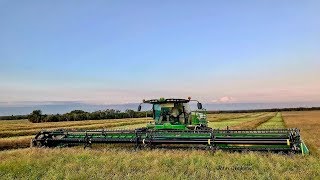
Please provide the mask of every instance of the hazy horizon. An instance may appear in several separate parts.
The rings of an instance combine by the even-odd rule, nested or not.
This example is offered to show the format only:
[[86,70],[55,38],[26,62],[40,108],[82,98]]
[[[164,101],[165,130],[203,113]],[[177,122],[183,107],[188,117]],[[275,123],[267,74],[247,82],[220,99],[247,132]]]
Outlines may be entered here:
[[[69,112],[73,110],[83,110],[89,112],[97,111],[101,110],[112,109],[123,111],[128,109],[137,110],[137,108],[140,103],[118,104],[88,104],[81,102],[62,102],[36,103],[8,105],[0,103],[0,116],[23,115],[29,114],[34,110],[41,110],[45,114],[61,114]],[[320,103],[309,102],[275,103],[232,103],[228,102],[224,103],[219,103],[204,103],[203,106],[206,110],[212,111],[227,110],[244,110],[263,109],[284,108],[313,107],[320,107]],[[142,110],[151,110],[151,105],[143,104]],[[196,110],[196,104],[191,104],[192,109]]]
[[[82,101],[16,101],[14,102],[0,102],[0,106],[4,107],[8,106],[7,107],[13,106],[11,107],[18,107],[44,105],[60,105],[69,104],[67,105],[74,104],[78,104],[97,105],[119,105],[134,104],[138,104],[143,102],[141,101],[134,102],[116,103],[93,103]],[[312,104],[320,104],[320,102],[316,101],[301,101],[281,102],[239,102],[225,101],[207,102],[199,101],[205,104],[278,104],[276,103],[282,104],[280,103],[287,104],[295,104],[299,103]]]
[[49,102],[78,102],[98,105],[136,103],[144,99],[164,97],[174,97],[185,98],[189,96],[205,103],[293,103],[299,102],[320,103],[320,46],[320,20],[320,1],[264,1],[203,1],[199,2],[185,1],[77,1],[17,1],[0,1],[0,101],[4,107],[16,104],[26,105],[31,102],[40,105]]

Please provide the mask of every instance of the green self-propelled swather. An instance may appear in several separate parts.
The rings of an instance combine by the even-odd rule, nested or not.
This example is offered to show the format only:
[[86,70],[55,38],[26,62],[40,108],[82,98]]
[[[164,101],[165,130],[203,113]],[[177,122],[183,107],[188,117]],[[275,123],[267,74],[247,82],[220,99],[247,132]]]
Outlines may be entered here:
[[[144,100],[143,103],[147,103],[152,105],[153,117],[153,122],[151,122],[144,128],[140,128],[133,130],[74,130],[76,131],[68,130],[41,131],[32,140],[31,145],[38,147],[51,147],[77,145],[82,144],[86,147],[92,144],[133,144],[137,147],[191,147],[202,147],[208,149],[215,150],[219,149],[223,150],[240,151],[264,151],[281,152],[309,154],[309,150],[303,142],[300,136],[300,131],[297,129],[275,129],[253,130],[235,130],[229,129],[223,130],[217,129],[213,129],[208,126],[206,110],[202,108],[202,104],[197,101],[197,111],[191,111],[189,103],[196,100],[186,99],[176,99],[172,98],[168,99],[160,98],[161,99]],[[138,110],[141,111],[141,103]]]

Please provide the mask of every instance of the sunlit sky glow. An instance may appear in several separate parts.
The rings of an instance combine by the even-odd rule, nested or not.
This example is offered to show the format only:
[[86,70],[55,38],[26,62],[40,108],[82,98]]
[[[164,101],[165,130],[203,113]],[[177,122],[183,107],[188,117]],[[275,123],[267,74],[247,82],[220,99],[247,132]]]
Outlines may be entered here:
[[11,104],[19,102],[76,101],[97,104],[107,104],[139,102],[143,99],[163,97],[191,97],[207,102],[217,103],[234,102],[320,102],[320,1],[295,1],[291,0],[241,1],[236,0],[224,1],[83,1],[76,0],[62,1],[20,1],[0,0],[0,102]]

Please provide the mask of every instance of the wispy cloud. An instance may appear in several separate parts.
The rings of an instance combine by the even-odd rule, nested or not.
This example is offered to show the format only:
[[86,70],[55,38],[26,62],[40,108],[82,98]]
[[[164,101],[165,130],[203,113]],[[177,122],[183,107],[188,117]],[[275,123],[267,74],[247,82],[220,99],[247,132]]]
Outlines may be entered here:
[[220,97],[222,98],[212,100],[211,102],[216,103],[224,103],[235,102],[235,98],[234,98],[230,96],[223,96],[225,97]]

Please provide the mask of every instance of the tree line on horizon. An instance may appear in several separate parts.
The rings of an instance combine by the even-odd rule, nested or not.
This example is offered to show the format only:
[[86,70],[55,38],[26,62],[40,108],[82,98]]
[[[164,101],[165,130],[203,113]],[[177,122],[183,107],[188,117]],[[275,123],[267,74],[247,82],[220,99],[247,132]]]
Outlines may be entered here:
[[68,113],[62,114],[42,114],[42,110],[35,110],[30,114],[28,116],[28,120],[33,123],[50,122],[71,121],[95,120],[110,119],[116,119],[133,118],[152,117],[152,112],[150,111],[142,112],[138,112],[133,110],[127,109],[126,111],[122,112],[118,110],[110,109],[106,109],[108,110],[103,110],[92,112],[86,112],[82,110],[74,110]]
[[212,114],[227,113],[247,113],[264,112],[276,112],[293,111],[309,111],[320,110],[320,107],[299,107],[295,108],[278,108],[266,109],[262,109],[244,110],[227,110],[211,111],[207,111],[208,114]]
[[[42,114],[42,110],[34,110],[31,114],[27,115],[0,116],[0,120],[12,120],[29,119],[30,122],[48,122],[71,121],[91,120],[110,119],[134,118],[147,117],[153,117],[152,111],[143,112],[139,112],[129,109],[123,112],[118,110],[110,109],[106,110],[102,110],[93,112],[86,112],[82,110],[74,110],[68,113],[62,114]],[[309,111],[320,110],[320,107],[310,107],[312,108],[304,107],[300,107],[298,108],[281,108],[265,109],[243,110],[236,110],[214,111],[207,111],[208,114],[231,113],[245,113],[264,112],[268,112],[291,111]]]

